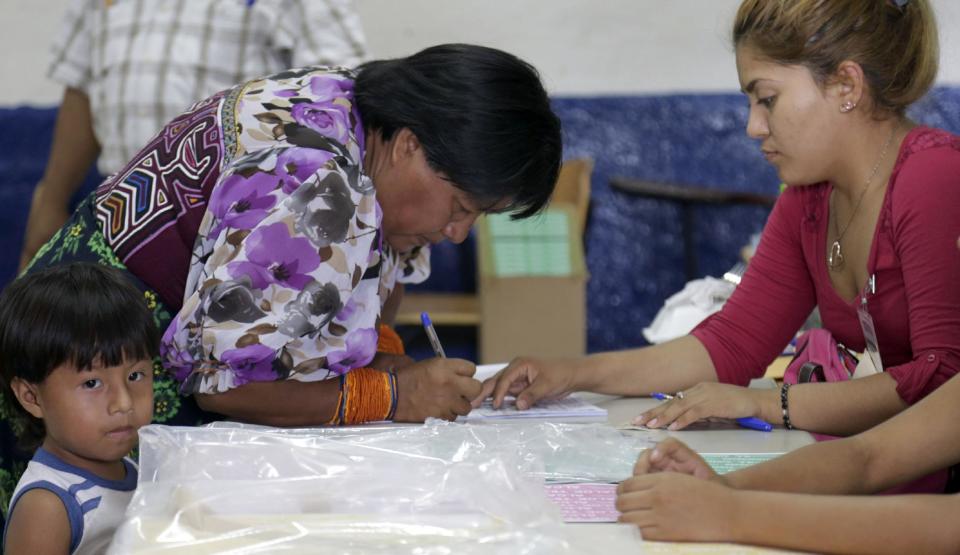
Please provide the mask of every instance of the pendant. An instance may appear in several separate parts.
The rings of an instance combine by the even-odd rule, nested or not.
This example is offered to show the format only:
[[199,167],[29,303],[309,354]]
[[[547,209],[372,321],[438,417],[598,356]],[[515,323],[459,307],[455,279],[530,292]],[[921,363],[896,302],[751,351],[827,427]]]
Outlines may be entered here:
[[830,270],[839,270],[843,267],[844,259],[839,241],[834,241],[831,246],[827,258],[827,263]]

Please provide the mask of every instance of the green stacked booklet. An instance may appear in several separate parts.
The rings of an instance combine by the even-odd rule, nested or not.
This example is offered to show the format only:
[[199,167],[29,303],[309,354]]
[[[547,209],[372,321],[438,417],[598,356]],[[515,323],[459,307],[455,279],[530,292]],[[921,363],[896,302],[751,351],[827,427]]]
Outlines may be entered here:
[[565,210],[547,210],[540,215],[522,220],[511,220],[507,214],[494,214],[487,216],[490,234],[492,255],[494,264],[494,274],[499,277],[542,276],[566,276],[572,274],[572,267],[569,240],[570,216]]

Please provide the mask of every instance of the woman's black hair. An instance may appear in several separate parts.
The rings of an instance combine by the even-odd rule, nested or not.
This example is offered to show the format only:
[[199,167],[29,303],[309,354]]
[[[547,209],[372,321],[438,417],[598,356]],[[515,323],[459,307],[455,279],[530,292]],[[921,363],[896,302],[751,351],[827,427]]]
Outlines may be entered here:
[[143,294],[117,270],[94,263],[78,262],[45,268],[21,277],[8,286],[0,296],[0,383],[3,389],[3,401],[17,421],[13,423],[23,446],[32,447],[40,443],[45,435],[42,421],[32,416],[19,404],[10,387],[14,377],[36,384],[43,382],[54,369],[65,363],[75,366],[78,371],[90,369],[93,365],[116,366],[125,361],[148,359],[158,356],[159,334]]
[[549,98],[534,67],[510,54],[496,49],[466,44],[448,44],[431,47],[405,58],[369,62],[360,66],[355,84],[355,98],[365,129],[380,132],[385,141],[402,128],[410,129],[422,145],[431,168],[441,173],[454,184],[482,203],[492,204],[508,199],[515,218],[528,217],[538,212],[548,201],[555,185],[562,157],[561,123],[551,108]]

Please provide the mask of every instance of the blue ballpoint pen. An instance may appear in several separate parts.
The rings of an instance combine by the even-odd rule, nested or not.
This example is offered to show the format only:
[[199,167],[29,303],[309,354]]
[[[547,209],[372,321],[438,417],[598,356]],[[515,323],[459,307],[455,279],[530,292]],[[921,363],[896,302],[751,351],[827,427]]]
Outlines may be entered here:
[[421,312],[421,321],[424,327],[427,336],[436,357],[441,358],[446,358],[445,353],[440,342],[435,329],[431,321],[427,312]]
[[[771,424],[755,417],[743,417],[741,418],[735,418],[736,422],[742,427],[759,431],[770,432],[774,428]],[[663,401],[673,399],[673,396],[662,393],[652,393],[650,397]]]

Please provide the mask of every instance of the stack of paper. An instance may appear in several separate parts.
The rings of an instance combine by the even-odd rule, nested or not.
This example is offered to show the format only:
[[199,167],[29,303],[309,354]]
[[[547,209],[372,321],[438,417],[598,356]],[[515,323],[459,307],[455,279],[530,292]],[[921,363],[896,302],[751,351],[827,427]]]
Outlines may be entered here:
[[574,419],[578,420],[605,421],[607,417],[607,410],[574,397],[551,401],[542,401],[536,405],[525,410],[517,410],[514,397],[506,397],[500,409],[494,409],[490,399],[461,419],[467,421],[499,419],[537,419],[557,421]]
[[[479,407],[470,412],[467,416],[458,418],[459,421],[499,420],[520,419],[536,419],[552,421],[574,420],[578,421],[607,421],[607,410],[582,400],[573,395],[564,399],[549,401],[541,401],[536,405],[525,410],[517,410],[514,397],[506,397],[500,409],[493,409],[492,399],[488,399]],[[505,368],[508,364],[490,364],[477,366],[474,378],[481,381],[489,379]]]
[[567,484],[547,484],[545,487],[548,498],[559,508],[564,522],[569,523],[585,523],[616,522],[620,514],[615,507],[617,484],[603,483],[569,483]]

